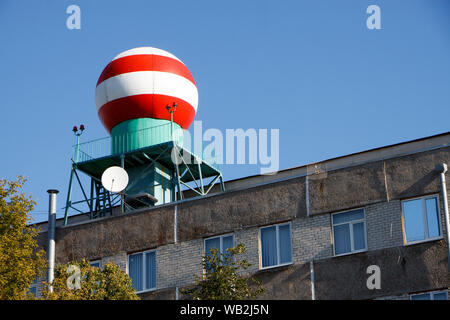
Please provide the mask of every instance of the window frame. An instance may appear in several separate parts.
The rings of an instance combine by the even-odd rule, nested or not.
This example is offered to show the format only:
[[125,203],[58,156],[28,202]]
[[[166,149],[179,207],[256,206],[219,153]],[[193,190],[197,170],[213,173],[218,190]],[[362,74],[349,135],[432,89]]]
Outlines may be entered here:
[[434,297],[435,294],[446,293],[447,299],[448,302],[449,298],[449,293],[448,289],[444,289],[440,290],[436,290],[427,292],[416,293],[412,294],[409,295],[409,300],[418,301],[420,300],[413,300],[412,297],[415,296],[427,294],[429,294],[431,299],[429,300],[435,300]]
[[[331,216],[332,235],[333,243],[333,256],[336,257],[348,255],[355,254],[368,251],[367,227],[366,216],[366,212],[364,206],[359,208],[355,208],[348,210],[340,211],[332,213]],[[351,251],[343,253],[336,254],[335,236],[334,227],[336,226],[343,225],[346,224],[351,224],[350,228],[350,241]],[[354,224],[360,223],[363,222],[364,226],[365,248],[356,250],[354,248],[353,223]],[[336,215],[349,212],[355,211],[362,210],[364,215],[364,219],[353,220],[348,222],[344,222],[335,224],[333,217]]]
[[[406,247],[406,245],[412,245],[426,242],[439,240],[443,239],[442,221],[441,212],[440,199],[439,194],[432,194],[430,195],[420,196],[401,200],[401,211],[402,229],[403,243]],[[408,241],[407,238],[405,226],[405,218],[404,205],[403,207],[404,202],[418,200],[421,199],[422,205],[422,215],[424,226],[425,235],[425,239],[423,240]],[[430,238],[428,235],[428,225],[426,207],[426,199],[436,198],[437,204],[436,204],[438,211],[438,216],[439,236]]]
[[[157,249],[150,249],[150,250],[135,252],[128,254],[127,265],[127,273],[131,280],[133,281],[129,273],[129,260],[130,256],[138,254],[143,254],[142,265],[143,263],[142,272],[143,272],[142,279],[142,286],[143,290],[139,291],[136,290],[136,294],[138,294],[157,290]],[[146,258],[146,254],[154,252],[155,254],[155,258],[156,262],[155,267],[155,273],[156,279],[154,288],[145,288],[146,280],[147,280],[146,271],[147,263]]]
[[220,235],[217,236],[213,236],[206,238],[203,239],[203,254],[205,255],[207,254],[206,249],[206,241],[218,238],[220,238],[220,244],[219,253],[225,254],[224,253],[226,252],[223,252],[223,238],[226,237],[231,236],[232,238],[232,246],[233,248],[235,244],[235,240],[234,233],[229,233]]
[[[259,228],[258,232],[259,256],[259,270],[263,270],[280,267],[289,265],[293,264],[293,256],[292,233],[292,222],[290,221],[288,222],[268,225]],[[277,264],[269,266],[263,267],[262,262],[263,264],[262,251],[262,247],[261,230],[271,227],[276,227],[276,237],[277,259]],[[289,235],[291,247],[290,254],[291,260],[290,262],[280,263],[281,257],[280,251],[279,226],[289,225]]]

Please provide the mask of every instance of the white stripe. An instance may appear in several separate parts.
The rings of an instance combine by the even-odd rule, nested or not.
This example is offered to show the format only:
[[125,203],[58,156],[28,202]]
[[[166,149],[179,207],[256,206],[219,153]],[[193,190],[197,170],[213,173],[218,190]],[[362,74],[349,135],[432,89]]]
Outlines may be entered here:
[[137,55],[145,54],[152,55],[158,55],[172,58],[182,62],[182,61],[172,54],[166,51],[157,48],[149,47],[139,47],[137,48],[131,49],[123,52],[116,56],[112,61],[126,56]]
[[172,73],[153,71],[140,71],[122,74],[109,78],[98,85],[95,94],[95,100],[98,111],[104,104],[113,100],[129,96],[143,94],[158,94],[172,96],[183,100],[189,103],[196,111],[198,104],[198,92],[196,86],[189,80],[181,76]]

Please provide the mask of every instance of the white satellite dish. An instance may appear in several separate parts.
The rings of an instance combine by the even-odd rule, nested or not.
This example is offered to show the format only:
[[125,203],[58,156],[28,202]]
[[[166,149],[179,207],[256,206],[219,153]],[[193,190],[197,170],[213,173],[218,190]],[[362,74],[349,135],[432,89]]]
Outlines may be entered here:
[[127,172],[121,167],[116,166],[112,166],[105,170],[102,175],[101,179],[103,187],[107,190],[111,192],[120,192],[125,189],[129,182],[129,178]]

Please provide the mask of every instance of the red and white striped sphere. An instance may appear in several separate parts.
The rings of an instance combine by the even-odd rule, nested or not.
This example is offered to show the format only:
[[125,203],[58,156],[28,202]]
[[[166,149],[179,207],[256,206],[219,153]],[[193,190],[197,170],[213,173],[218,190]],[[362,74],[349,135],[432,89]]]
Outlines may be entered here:
[[98,79],[95,95],[95,100],[100,120],[109,132],[116,125],[124,121],[139,118],[153,118],[170,120],[170,114],[166,108],[167,105],[177,104],[176,110],[173,114],[174,121],[186,130],[194,119],[198,104],[198,91],[193,77],[183,62],[172,54],[160,49],[149,47],[140,47],[123,52],[115,57],[105,68]]

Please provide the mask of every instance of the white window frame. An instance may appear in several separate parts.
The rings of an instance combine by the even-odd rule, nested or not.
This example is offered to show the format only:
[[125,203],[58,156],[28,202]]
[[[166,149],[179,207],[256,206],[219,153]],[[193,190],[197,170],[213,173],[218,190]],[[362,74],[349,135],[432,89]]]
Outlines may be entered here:
[[[292,233],[292,223],[290,222],[286,222],[288,223],[283,223],[265,226],[259,228],[259,234],[258,238],[259,246],[259,268],[260,270],[264,270],[273,268],[280,267],[293,264],[293,256]],[[262,247],[261,230],[272,227],[276,226],[276,234],[277,260],[277,264],[271,266],[263,267],[262,264]],[[291,261],[289,262],[284,263],[280,263],[281,258],[280,253],[279,226],[289,225],[289,235],[291,246],[290,257],[291,255]]]
[[412,297],[415,296],[419,295],[430,294],[431,299],[429,300],[435,300],[434,297],[435,294],[446,293],[447,299],[448,301],[449,299],[449,293],[447,289],[443,289],[443,290],[432,291],[428,292],[424,292],[420,293],[410,294],[410,300],[413,300]]
[[204,239],[203,244],[203,251],[205,256],[207,254],[206,249],[206,241],[209,240],[220,238],[219,251],[219,253],[225,253],[227,252],[223,252],[223,238],[225,237],[232,236],[232,245],[234,248],[235,238],[233,233],[227,233],[229,234],[224,234],[222,235],[209,237]]
[[[348,210],[336,212],[331,214],[332,233],[333,245],[333,254],[335,257],[353,254],[364,252],[368,251],[367,239],[367,235],[366,216],[365,208],[356,208]],[[350,237],[351,251],[344,253],[336,254],[335,237],[334,227],[345,224],[350,224]],[[355,250],[354,247],[353,224],[361,223],[362,221],[364,226],[365,245],[364,249]],[[353,220],[348,222],[339,223],[335,224],[333,219],[334,215],[355,211],[363,209],[364,219]]]
[[[157,263],[157,249],[152,249],[150,250],[143,251],[139,252],[135,252],[130,254],[128,254],[127,264],[128,276],[129,274],[129,257],[136,254],[143,254],[143,262],[142,260],[143,266],[142,270],[143,274],[142,277],[143,281],[142,286],[143,290],[139,291],[136,291],[136,293],[141,293],[153,291],[157,290],[157,283],[155,283],[155,287],[153,288],[145,288],[146,280],[146,255],[153,252],[155,253],[155,257]],[[155,274],[157,275],[157,264],[156,262]],[[156,280],[158,279],[157,278],[156,276]]]
[[[410,245],[443,239],[443,235],[441,219],[441,214],[440,201],[439,194],[432,194],[434,195],[421,196],[402,200],[401,203],[402,223],[402,227],[403,239],[404,245]],[[409,201],[418,200],[421,199],[422,205],[422,215],[424,226],[425,236],[425,240],[408,241],[407,238],[405,226],[405,221],[404,208],[403,203]],[[426,213],[426,199],[436,198],[436,204],[438,211],[438,219],[439,231],[440,235],[436,237],[428,237],[428,225]]]

